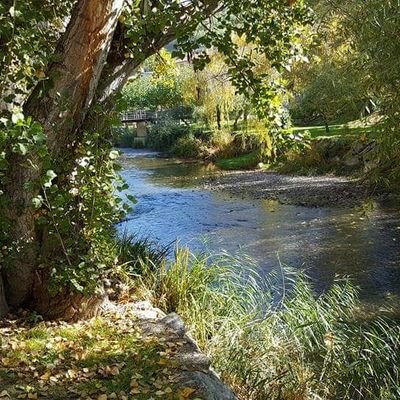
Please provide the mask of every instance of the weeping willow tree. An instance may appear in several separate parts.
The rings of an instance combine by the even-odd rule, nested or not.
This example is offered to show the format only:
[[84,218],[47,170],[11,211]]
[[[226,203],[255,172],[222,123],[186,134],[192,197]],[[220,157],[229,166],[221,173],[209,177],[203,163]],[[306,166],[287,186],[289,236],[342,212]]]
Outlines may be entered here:
[[[255,75],[250,60],[246,55],[241,55],[232,40],[234,34],[243,35],[279,69],[285,65],[292,52],[293,40],[298,28],[308,17],[308,11],[301,1],[251,0],[242,2],[209,0],[189,1],[171,0],[163,2],[147,0],[82,0],[59,2],[48,0],[28,0],[23,2],[6,0],[0,4],[0,33],[1,117],[0,122],[1,168],[0,185],[1,200],[0,238],[1,242],[0,313],[5,313],[8,307],[27,306],[49,318],[75,319],[95,314],[102,299],[102,278],[108,274],[115,260],[109,227],[120,217],[123,207],[113,194],[116,156],[109,145],[107,115],[114,111],[115,97],[127,80],[144,61],[174,39],[178,40],[180,54],[185,54],[196,48],[216,48],[232,66],[229,72],[238,90],[245,91],[250,86],[259,88],[255,101],[262,102],[265,74]],[[201,66],[208,62],[206,50],[196,55],[196,62]],[[200,24],[208,28],[193,40],[193,34]]]

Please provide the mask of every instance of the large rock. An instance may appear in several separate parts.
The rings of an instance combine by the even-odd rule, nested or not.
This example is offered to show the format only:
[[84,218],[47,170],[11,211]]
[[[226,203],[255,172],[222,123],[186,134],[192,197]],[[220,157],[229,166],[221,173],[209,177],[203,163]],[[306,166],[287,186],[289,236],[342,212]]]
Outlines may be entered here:
[[210,400],[235,400],[236,398],[230,388],[222,382],[220,378],[211,367],[211,363],[208,357],[203,354],[194,340],[187,333],[183,320],[177,314],[173,313],[161,319],[149,320],[141,320],[141,327],[147,335],[160,337],[170,342],[180,343],[178,351],[173,356],[173,362],[176,366],[177,376],[177,390],[189,387],[195,389],[193,395],[195,399]]

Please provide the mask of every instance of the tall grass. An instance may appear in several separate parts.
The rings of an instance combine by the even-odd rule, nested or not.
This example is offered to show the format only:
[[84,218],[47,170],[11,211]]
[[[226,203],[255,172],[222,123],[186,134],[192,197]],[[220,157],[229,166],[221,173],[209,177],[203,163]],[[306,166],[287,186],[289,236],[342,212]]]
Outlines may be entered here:
[[400,329],[395,322],[381,318],[362,320],[358,317],[360,308],[356,289],[347,280],[337,281],[329,291],[317,297],[314,293],[310,281],[304,276],[285,274],[260,277],[250,261],[242,261],[227,256],[211,259],[204,255],[196,256],[185,250],[177,250],[175,262],[163,263],[160,269],[148,268],[138,279],[137,285],[141,286],[151,301],[166,311],[176,311],[182,316],[194,337],[202,348],[211,358],[214,366],[226,381],[231,384],[240,399],[252,400],[265,399],[299,400],[312,399],[369,399],[392,400],[400,398]]

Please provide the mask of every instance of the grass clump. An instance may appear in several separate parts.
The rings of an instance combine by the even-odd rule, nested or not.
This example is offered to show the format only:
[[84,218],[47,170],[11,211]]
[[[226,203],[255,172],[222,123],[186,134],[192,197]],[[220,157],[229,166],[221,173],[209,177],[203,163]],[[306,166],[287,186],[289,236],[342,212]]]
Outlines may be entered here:
[[176,311],[180,313],[203,350],[211,357],[214,366],[226,381],[231,384],[240,399],[252,400],[265,399],[341,399],[345,400],[370,399],[388,400],[400,398],[400,328],[395,322],[382,318],[373,318],[367,321],[357,318],[360,307],[356,289],[346,280],[337,282],[324,294],[316,296],[308,279],[301,275],[296,278],[271,275],[264,279],[255,272],[254,266],[226,256],[213,260],[205,256],[195,256],[184,250],[178,250],[175,261],[167,267],[145,273],[140,279],[141,286],[146,288],[148,297],[157,305],[167,311]]

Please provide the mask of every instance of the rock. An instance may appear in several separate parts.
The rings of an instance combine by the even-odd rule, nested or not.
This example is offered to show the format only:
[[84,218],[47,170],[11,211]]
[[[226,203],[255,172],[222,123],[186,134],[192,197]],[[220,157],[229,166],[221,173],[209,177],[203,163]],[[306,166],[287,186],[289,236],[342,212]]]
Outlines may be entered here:
[[138,318],[142,320],[150,320],[155,319],[164,318],[166,314],[164,312],[157,308],[153,307],[151,303],[147,301],[141,301],[135,303],[129,304],[129,308],[132,313]]
[[161,338],[163,341],[176,344],[176,352],[170,356],[174,367],[174,371],[177,377],[175,390],[178,393],[188,388],[193,391],[193,397],[205,400],[236,400],[235,396],[228,386],[223,383],[219,377],[211,367],[210,359],[202,353],[197,344],[188,334],[183,321],[178,314],[172,313],[167,315],[147,301],[143,301],[122,305],[114,303],[108,300],[102,306],[103,312],[109,312],[121,314],[126,314],[138,318],[137,322],[143,332],[144,335]]
[[236,398],[232,391],[225,385],[221,381],[217,374],[212,371],[206,373],[199,371],[184,373],[179,384],[183,387],[192,387],[197,389],[195,396],[205,400],[235,400]]
[[219,377],[211,367],[211,363],[208,357],[201,352],[197,344],[187,333],[184,323],[178,314],[172,313],[159,320],[149,320],[141,322],[141,327],[146,334],[160,337],[169,342],[179,343],[178,351],[173,355],[173,361],[176,366],[176,372],[178,376],[177,383],[177,391],[182,390],[185,388],[190,388],[195,389],[194,397],[204,400],[235,400],[236,398],[234,394],[228,386],[223,383]]

